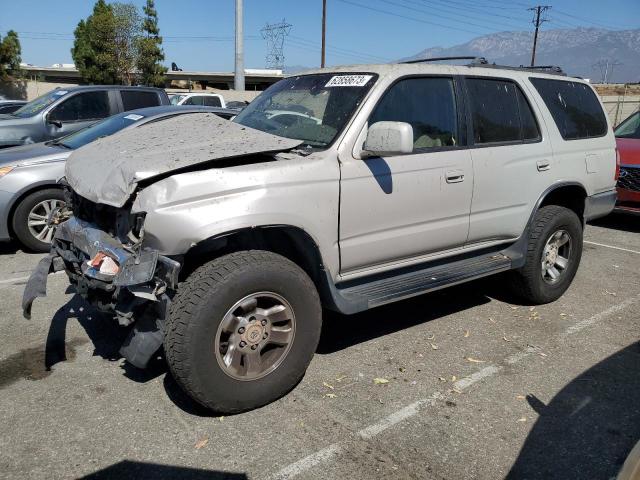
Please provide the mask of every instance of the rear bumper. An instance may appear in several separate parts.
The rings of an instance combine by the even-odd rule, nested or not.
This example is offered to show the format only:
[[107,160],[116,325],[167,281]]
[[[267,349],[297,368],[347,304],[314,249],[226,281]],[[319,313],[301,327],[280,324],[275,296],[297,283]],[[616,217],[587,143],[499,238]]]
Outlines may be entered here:
[[617,198],[617,194],[615,190],[609,191],[586,197],[585,201],[584,218],[586,222],[603,217],[611,213],[615,206]]

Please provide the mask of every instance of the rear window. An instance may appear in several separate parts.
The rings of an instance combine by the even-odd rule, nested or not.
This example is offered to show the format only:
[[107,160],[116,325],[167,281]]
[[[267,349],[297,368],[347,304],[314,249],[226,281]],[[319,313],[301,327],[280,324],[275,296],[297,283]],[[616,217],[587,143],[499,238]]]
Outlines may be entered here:
[[219,98],[217,97],[211,96],[207,96],[209,97],[204,97],[204,104],[205,106],[218,107],[222,107],[221,102]]
[[540,138],[538,126],[534,115],[526,99],[520,89],[512,82],[494,79],[482,78],[468,78],[467,81],[473,125],[474,143],[479,144],[534,141]]
[[134,110],[136,109],[156,106],[160,105],[160,100],[158,95],[156,92],[146,91],[123,90],[120,91],[124,109],[124,111]]
[[605,115],[596,96],[590,87],[582,83],[569,81],[540,78],[530,78],[530,80],[542,98],[550,112],[562,136],[566,140],[582,139],[602,136],[606,134],[607,126]]

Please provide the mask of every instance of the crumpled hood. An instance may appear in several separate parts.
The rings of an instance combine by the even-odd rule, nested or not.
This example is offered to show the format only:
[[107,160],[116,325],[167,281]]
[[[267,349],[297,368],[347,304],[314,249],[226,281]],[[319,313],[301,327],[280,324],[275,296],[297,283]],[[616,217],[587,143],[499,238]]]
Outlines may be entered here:
[[262,153],[275,153],[293,149],[304,142],[273,135],[225,120],[212,113],[195,113],[181,115],[135,128],[124,130],[111,136],[99,139],[73,152],[67,161],[65,172],[67,181],[76,193],[94,202],[121,208],[135,190],[137,183],[172,171],[185,169],[202,163]]

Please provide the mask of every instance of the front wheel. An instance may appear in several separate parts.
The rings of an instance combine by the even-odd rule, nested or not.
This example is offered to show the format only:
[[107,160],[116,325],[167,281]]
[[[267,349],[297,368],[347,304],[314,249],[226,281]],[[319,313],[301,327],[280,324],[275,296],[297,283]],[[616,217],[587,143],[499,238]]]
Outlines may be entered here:
[[30,250],[36,252],[48,252],[50,248],[54,232],[54,227],[49,224],[49,217],[53,211],[62,207],[65,205],[63,191],[58,188],[48,188],[31,193],[26,196],[17,206],[14,213],[12,223],[13,231],[18,240],[26,247]]
[[165,352],[170,369],[175,379],[188,395],[201,404],[219,413],[235,413],[259,407],[284,395],[301,379],[315,351],[319,340],[322,318],[320,302],[315,286],[307,274],[294,263],[279,255],[263,251],[244,251],[223,256],[200,267],[181,284],[172,304],[165,332]]
[[549,205],[539,209],[536,213],[529,234],[525,265],[512,273],[512,288],[524,301],[535,304],[545,304],[556,300],[561,297],[570,285],[577,271],[581,259],[583,242],[583,231],[581,222],[576,213],[562,206]]

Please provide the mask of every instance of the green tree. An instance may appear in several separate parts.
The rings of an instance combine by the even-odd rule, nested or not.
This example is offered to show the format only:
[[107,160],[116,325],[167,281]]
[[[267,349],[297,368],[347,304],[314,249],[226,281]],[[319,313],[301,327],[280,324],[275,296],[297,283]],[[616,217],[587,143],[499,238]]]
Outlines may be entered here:
[[103,0],[97,0],[92,13],[87,19],[79,22],[74,32],[75,39],[71,53],[75,64],[85,82],[93,84],[109,84],[122,83],[118,76],[114,59],[114,44],[116,25],[116,21],[113,8]]
[[163,87],[165,83],[165,75],[167,68],[163,66],[161,62],[165,59],[162,47],[162,38],[159,34],[158,17],[155,7],[154,0],[147,0],[143,9],[145,16],[142,24],[143,36],[139,39],[138,50],[138,59],[137,66],[140,73],[140,84],[151,86]]
[[14,30],[9,30],[3,40],[0,36],[0,81],[8,83],[11,83],[19,79],[22,75],[22,71],[20,66],[21,60],[21,47],[18,35]]
[[113,43],[113,60],[117,78],[124,84],[129,85],[133,83],[135,73],[134,72],[139,56],[138,48],[141,35],[142,23],[140,15],[135,5],[127,3],[113,3],[111,5],[114,15],[115,27]]

